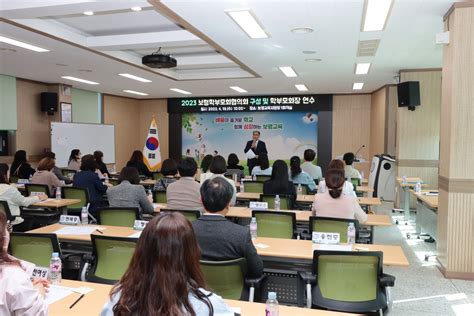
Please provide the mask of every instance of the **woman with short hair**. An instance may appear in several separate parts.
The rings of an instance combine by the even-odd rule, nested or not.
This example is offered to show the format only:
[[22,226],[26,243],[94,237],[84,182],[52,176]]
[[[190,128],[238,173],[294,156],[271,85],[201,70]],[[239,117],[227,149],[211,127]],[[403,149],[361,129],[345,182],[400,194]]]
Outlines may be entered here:
[[31,180],[31,184],[40,184],[48,186],[49,196],[53,196],[56,189],[65,185],[64,181],[60,181],[52,171],[55,166],[55,160],[49,157],[41,159],[37,168],[37,172],[33,176]]

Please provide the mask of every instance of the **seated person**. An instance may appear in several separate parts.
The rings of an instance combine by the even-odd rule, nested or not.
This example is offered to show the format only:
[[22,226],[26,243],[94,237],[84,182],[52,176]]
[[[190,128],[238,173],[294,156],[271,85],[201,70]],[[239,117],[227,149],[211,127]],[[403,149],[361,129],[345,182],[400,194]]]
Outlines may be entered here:
[[[343,187],[343,189],[342,194],[347,195],[351,195],[355,197],[356,197],[356,193],[355,193],[353,184],[349,181],[345,181]],[[328,170],[331,169],[338,169],[344,171],[344,162],[340,160],[336,159],[334,159],[329,163]],[[318,193],[323,193],[327,191],[326,183],[325,180],[323,180],[319,182],[318,189]]]
[[210,178],[213,174],[211,173],[209,169],[213,159],[213,156],[211,155],[207,155],[205,156],[204,156],[201,162],[199,173],[199,177],[200,183],[202,183],[206,180]]
[[[11,214],[16,217],[14,221],[10,224],[17,225],[23,223],[24,219],[20,215],[20,207],[24,206],[28,206],[48,198],[46,194],[42,194],[35,196],[27,197],[23,196],[15,186],[11,186],[9,182],[8,176],[8,172],[9,168],[7,164],[0,163],[0,200],[7,201]],[[25,229],[21,229],[21,226],[16,226],[14,231],[28,230],[26,226]]]
[[140,176],[144,176],[148,178],[152,178],[152,174],[145,163],[144,164],[143,154],[140,150],[135,150],[132,154],[132,155],[126,166],[129,167],[133,167],[137,169],[139,173]]
[[68,169],[78,171],[80,170],[81,162],[81,153],[79,149],[73,149],[70,154],[70,156],[68,162]]
[[312,179],[316,179],[320,180],[322,177],[322,173],[321,168],[313,163],[314,159],[315,159],[316,155],[315,151],[311,149],[306,149],[304,152],[304,158],[305,162],[301,165],[301,169],[308,174],[309,174]]
[[180,161],[177,168],[180,176],[180,179],[170,184],[169,185],[166,192],[167,202],[167,208],[179,210],[203,210],[200,194],[200,185],[194,178],[197,171],[197,164],[193,158],[186,158]]
[[50,196],[54,196],[56,188],[64,186],[66,184],[62,181],[60,181],[52,171],[55,166],[55,160],[51,158],[47,157],[42,159],[39,163],[37,168],[37,172],[33,176],[31,180],[31,184],[40,184],[48,186],[49,194]]
[[102,309],[101,316],[127,315],[164,315],[177,316],[186,315],[207,316],[212,315],[219,316],[235,314],[219,296],[205,289],[205,281],[200,266],[200,250],[190,222],[179,212],[162,213],[150,221],[143,231],[137,243],[136,248],[127,270],[119,282],[113,286],[109,300]]
[[258,156],[257,160],[257,164],[252,170],[252,175],[264,175],[271,176],[272,172],[272,167],[270,167],[269,163],[268,156],[266,153],[262,153]]
[[105,207],[106,205],[103,196],[107,190],[107,186],[101,180],[96,172],[98,166],[93,156],[91,155],[86,155],[82,157],[80,170],[82,171],[75,174],[73,181],[73,186],[75,187],[87,189],[89,194],[90,204],[89,212],[95,215],[95,210],[100,207]]
[[168,158],[163,161],[160,172],[163,176],[163,178],[157,180],[156,184],[154,186],[154,191],[166,191],[169,184],[170,184],[176,181],[175,175],[176,176],[178,171],[177,169],[177,165],[174,159]]
[[345,177],[351,179],[362,179],[362,177],[359,171],[352,166],[354,161],[355,161],[355,157],[354,153],[350,152],[344,154],[343,159],[345,163]]
[[300,158],[297,156],[293,156],[290,160],[290,173],[291,181],[295,184],[306,184],[311,191],[315,191],[316,189],[316,185],[312,177],[307,174],[306,172],[302,171],[300,164]]
[[[63,175],[61,169],[55,165],[54,166],[52,170],[51,170],[53,173],[59,180],[64,181],[65,184],[71,184],[72,182],[72,180],[66,176]],[[56,156],[54,152],[48,152],[44,154],[44,158],[48,158],[46,157],[52,158],[55,162],[56,164]]]
[[237,176],[237,181],[241,181],[240,180],[244,175],[244,167],[240,165],[239,164],[239,160],[238,156],[234,153],[230,153],[228,157],[227,166],[227,171],[225,175],[231,175],[236,174]]
[[264,182],[263,193],[267,195],[292,195],[296,200],[296,190],[294,186],[293,182],[289,181],[288,167],[286,163],[282,160],[276,160],[273,165],[271,179]]
[[201,186],[200,192],[205,211],[205,214],[192,223],[201,251],[201,256],[203,260],[220,261],[242,258],[246,258],[247,262],[247,274],[251,277],[260,277],[263,272],[263,264],[262,260],[257,253],[251,239],[249,228],[233,223],[225,218],[225,216],[229,210],[233,187],[226,180],[221,177],[216,177],[205,181]]
[[107,168],[107,167],[103,161],[103,157],[104,155],[102,151],[98,150],[95,150],[93,154],[94,158],[96,161],[98,165],[98,169],[101,175],[102,174],[105,178],[106,174],[109,179],[111,176]]
[[10,176],[14,177],[18,177],[20,179],[29,179],[35,172],[35,171],[28,162],[27,159],[27,154],[25,150],[19,150],[15,153],[14,157],[14,161],[12,162]]
[[342,194],[343,187],[345,180],[344,171],[340,169],[329,169],[326,173],[325,179],[328,190],[322,194],[318,192],[315,196],[312,209],[312,213],[314,216],[352,219],[357,219],[360,224],[366,223],[367,215],[361,208],[356,197],[349,195]]
[[107,191],[107,198],[111,207],[139,207],[140,213],[153,214],[154,210],[152,203],[148,198],[144,187],[140,184],[140,180],[138,172],[134,167],[126,167],[121,170],[118,181],[120,183],[114,187],[110,187]]
[[36,279],[31,280],[31,275],[34,265],[11,256],[7,252],[10,238],[6,215],[0,211],[0,306],[0,315],[27,315],[44,316],[48,315],[48,305],[44,299],[46,291],[49,286],[48,281]]
[[233,195],[231,201],[231,206],[235,205],[237,191],[235,183],[232,179],[227,178],[223,175],[227,172],[226,166],[226,162],[225,160],[222,156],[218,155],[213,158],[213,159],[210,166],[210,171],[213,175],[212,174],[211,178],[220,177],[226,180],[233,188]]

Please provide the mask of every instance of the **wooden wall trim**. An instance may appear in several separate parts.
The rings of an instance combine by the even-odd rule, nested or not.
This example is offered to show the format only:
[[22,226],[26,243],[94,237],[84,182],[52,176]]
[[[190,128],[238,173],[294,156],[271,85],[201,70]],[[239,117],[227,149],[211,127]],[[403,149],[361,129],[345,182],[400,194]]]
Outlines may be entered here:
[[455,9],[460,8],[474,7],[474,2],[471,0],[470,1],[472,2],[457,2],[452,4],[452,5],[444,15],[443,17],[443,21],[446,21]]
[[396,165],[400,167],[421,167],[434,168],[438,168],[439,166],[439,160],[429,160],[409,159],[399,159],[396,161]]
[[425,68],[423,69],[403,69],[399,70],[399,72],[400,74],[405,72],[427,72],[442,71],[442,68]]
[[473,280],[474,282],[474,273],[462,272],[451,272],[446,270],[446,269],[440,261],[438,259],[439,264],[438,268],[445,278],[452,279],[471,280]]
[[439,189],[451,193],[473,193],[474,195],[474,179],[462,179],[448,178],[443,176],[439,176],[438,179]]

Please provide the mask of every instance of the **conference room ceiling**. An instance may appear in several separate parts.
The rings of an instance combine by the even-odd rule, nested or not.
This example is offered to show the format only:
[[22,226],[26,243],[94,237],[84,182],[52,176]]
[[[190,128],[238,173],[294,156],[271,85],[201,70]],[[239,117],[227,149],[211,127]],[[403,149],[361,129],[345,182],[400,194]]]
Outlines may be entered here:
[[[191,92],[193,96],[238,95],[230,86],[239,86],[251,94],[344,93],[369,93],[386,84],[394,84],[394,77],[400,69],[437,68],[442,67],[442,46],[435,44],[435,34],[443,31],[443,16],[455,0],[395,0],[384,31],[361,32],[365,0],[302,1],[298,0],[256,0],[252,1],[212,0],[151,0],[147,1],[109,0],[96,1],[78,0],[33,1],[23,0],[1,0],[0,5],[0,35],[45,48],[51,52],[38,53],[0,42],[0,73],[42,82],[71,84],[75,87],[112,94],[140,98],[160,98],[185,96],[169,89],[176,88]],[[249,38],[226,12],[249,8],[268,34],[270,38],[254,39]],[[178,60],[178,68],[157,70],[141,65],[141,56],[155,52],[160,47]],[[372,63],[368,75],[354,75],[355,63]],[[288,78],[279,70],[279,66],[292,66],[299,77]],[[151,80],[150,84],[118,76],[119,73],[127,73]],[[73,76],[100,83],[95,85],[69,81],[61,76]],[[309,26],[314,32],[296,35],[291,29]],[[141,97],[128,94],[122,90],[133,90],[149,94]],[[364,82],[363,90],[353,91],[353,82]],[[299,92],[294,84],[305,84],[309,92]],[[131,7],[141,7],[141,12],[132,11]],[[84,15],[85,11],[92,11],[95,15]]]

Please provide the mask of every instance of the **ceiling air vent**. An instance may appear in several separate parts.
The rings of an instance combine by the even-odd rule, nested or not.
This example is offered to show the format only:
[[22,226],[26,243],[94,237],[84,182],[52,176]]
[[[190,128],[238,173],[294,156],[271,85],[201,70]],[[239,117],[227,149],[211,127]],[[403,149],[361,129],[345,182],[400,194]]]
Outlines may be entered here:
[[357,57],[375,56],[380,40],[361,40],[363,41],[359,41],[357,53]]

